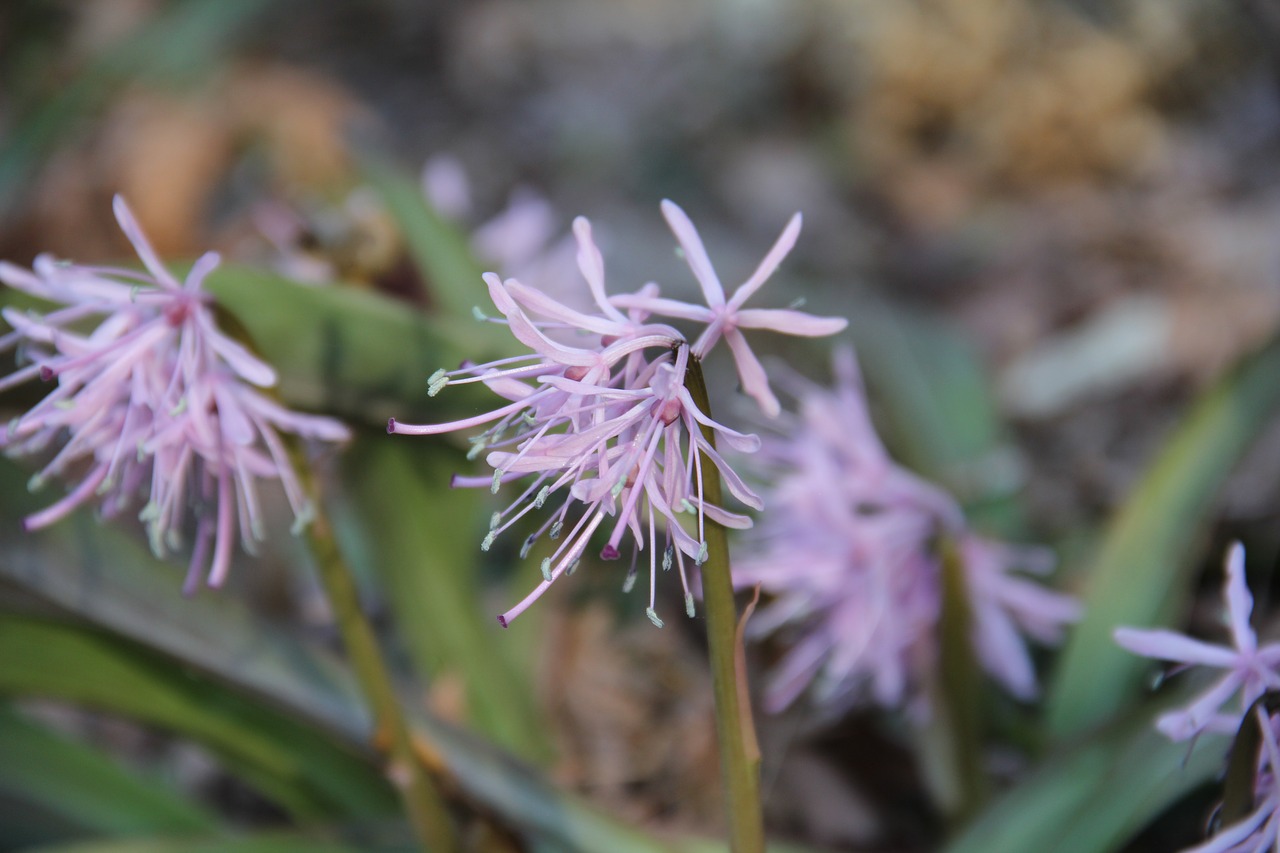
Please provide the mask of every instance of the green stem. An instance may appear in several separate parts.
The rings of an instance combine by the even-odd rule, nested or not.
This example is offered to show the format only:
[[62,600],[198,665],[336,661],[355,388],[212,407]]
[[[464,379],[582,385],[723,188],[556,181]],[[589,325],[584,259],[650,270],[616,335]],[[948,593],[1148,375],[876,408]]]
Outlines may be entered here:
[[[756,740],[745,673],[740,670],[737,612],[731,578],[727,533],[724,527],[707,518],[705,528],[707,556],[700,569],[706,619],[719,748],[732,853],[763,853],[765,842],[760,794],[760,754]],[[710,407],[705,381],[699,361],[691,356],[685,384],[696,405],[710,418]],[[701,453],[703,501],[722,506],[722,491],[719,473],[710,459]],[[714,436],[710,427],[702,426],[703,438],[714,447]]]
[[338,548],[331,526],[318,498],[305,461],[295,448],[293,463],[313,504],[314,515],[304,534],[343,640],[352,669],[375,719],[375,739],[385,741],[388,760],[385,772],[400,794],[414,831],[426,850],[436,853],[450,853],[458,849],[449,816],[440,793],[416,753],[412,736],[386,664],[381,654],[375,634],[362,609],[354,580]]

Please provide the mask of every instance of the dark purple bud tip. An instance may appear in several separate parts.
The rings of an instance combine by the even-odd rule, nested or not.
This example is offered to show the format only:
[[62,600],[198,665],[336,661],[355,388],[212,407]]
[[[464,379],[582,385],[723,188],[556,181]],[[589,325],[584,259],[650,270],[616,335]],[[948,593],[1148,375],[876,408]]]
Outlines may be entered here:
[[508,628],[508,623],[505,616],[500,614],[497,618],[498,623],[504,628]]
[[620,554],[617,548],[610,544],[606,544],[600,554],[600,558],[606,560],[615,560],[619,558]]
[[396,422],[394,418],[389,418],[387,428],[387,432],[390,434],[394,434],[395,430]]
[[53,379],[55,375],[54,370],[50,367],[46,365],[41,367],[39,373],[40,379],[47,382]]

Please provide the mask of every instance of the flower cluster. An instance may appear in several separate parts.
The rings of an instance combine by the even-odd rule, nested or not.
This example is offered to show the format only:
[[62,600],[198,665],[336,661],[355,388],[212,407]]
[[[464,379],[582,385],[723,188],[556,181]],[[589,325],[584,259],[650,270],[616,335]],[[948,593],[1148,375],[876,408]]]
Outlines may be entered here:
[[1182,668],[1205,667],[1224,671],[1221,677],[1186,707],[1163,714],[1157,721],[1156,728],[1172,740],[1181,741],[1193,738],[1204,732],[1236,734],[1251,711],[1259,728],[1261,747],[1257,761],[1254,784],[1254,810],[1239,822],[1224,828],[1203,844],[1190,849],[1194,853],[1242,853],[1275,849],[1280,843],[1280,791],[1276,784],[1276,771],[1280,766],[1280,747],[1276,746],[1280,729],[1280,714],[1272,714],[1254,704],[1265,694],[1280,689],[1280,643],[1260,644],[1250,624],[1253,602],[1245,579],[1245,554],[1242,545],[1235,543],[1228,552],[1225,566],[1224,597],[1226,601],[1226,621],[1232,641],[1231,647],[1210,644],[1170,630],[1146,630],[1123,627],[1115,630],[1115,640],[1126,650],[1143,656],[1178,663]]
[[835,388],[828,390],[797,379],[798,413],[781,418],[779,435],[766,436],[758,458],[760,471],[771,484],[766,496],[770,509],[733,562],[733,579],[740,589],[759,585],[770,598],[747,626],[753,637],[777,636],[787,648],[767,682],[765,703],[774,712],[785,708],[811,687],[814,701],[835,710],[868,701],[887,708],[906,706],[922,712],[924,678],[937,664],[943,591],[939,538],[950,539],[963,568],[972,619],[972,640],[978,660],[1010,693],[1023,700],[1033,698],[1037,688],[1034,670],[1021,633],[1050,644],[1060,639],[1064,625],[1079,617],[1075,600],[1008,573],[1015,567],[1042,573],[1053,567],[1050,555],[1039,549],[1014,547],[982,539],[968,530],[955,499],[893,462],[872,426],[852,349],[837,353]]
[[[507,481],[529,480],[515,500],[493,516],[483,549],[524,516],[552,502],[554,510],[524,544],[524,555],[543,534],[561,542],[542,563],[543,580],[524,600],[498,617],[503,626],[520,614],[560,577],[573,571],[598,529],[608,530],[600,557],[618,559],[623,538],[629,533],[635,547],[626,589],[635,582],[639,553],[647,551],[650,586],[648,617],[660,627],[653,590],[659,566],[678,569],[689,615],[694,614],[687,565],[704,561],[706,520],[737,528],[750,527],[750,518],[708,502],[704,496],[704,465],[713,465],[734,498],[758,510],[762,503],[716,451],[715,440],[750,453],[760,442],[709,418],[688,390],[688,379],[719,339],[724,338],[732,350],[744,388],[769,412],[777,408],[763,373],[740,329],[757,328],[811,336],[834,334],[845,327],[844,319],[816,317],[793,310],[751,310],[741,306],[772,274],[793,246],[801,225],[795,216],[762,262],[731,299],[727,299],[694,226],[680,208],[666,200],[661,208],[703,292],[705,307],[660,297],[658,285],[650,282],[631,295],[607,295],[604,262],[586,218],[574,220],[578,267],[592,299],[591,310],[577,310],[515,279],[485,274],[489,295],[514,337],[531,351],[526,355],[434,374],[429,381],[432,395],[451,384],[481,382],[508,402],[483,415],[444,424],[416,426],[390,421],[389,432],[415,435],[434,434],[487,426],[473,441],[473,456],[484,454],[493,476],[455,477],[454,485],[499,487]],[[652,320],[655,315],[701,321],[706,326],[692,346],[675,327]]]
[[114,516],[133,505],[141,492],[150,492],[140,514],[158,556],[180,546],[189,508],[195,507],[195,540],[185,589],[193,591],[203,575],[216,587],[227,575],[237,530],[247,550],[263,536],[257,481],[278,478],[299,523],[305,523],[309,513],[306,497],[289,460],[280,432],[328,441],[346,441],[349,431],[335,420],[289,412],[264,392],[277,382],[274,370],[216,327],[212,301],[201,285],[220,260],[213,252],[200,257],[181,283],[162,265],[122,198],[114,199],[115,218],[142,260],[145,271],[74,265],[41,255],[30,271],[0,262],[0,281],[56,307],[45,314],[7,309],[2,314],[13,330],[0,339],[0,349],[17,348],[27,363],[0,381],[0,391],[35,378],[57,383],[51,392],[0,434],[0,445],[13,455],[35,455],[62,444],[31,482],[33,490],[54,476],[76,482],[65,497],[23,521],[29,531],[54,523],[76,508],[99,500],[103,515]]

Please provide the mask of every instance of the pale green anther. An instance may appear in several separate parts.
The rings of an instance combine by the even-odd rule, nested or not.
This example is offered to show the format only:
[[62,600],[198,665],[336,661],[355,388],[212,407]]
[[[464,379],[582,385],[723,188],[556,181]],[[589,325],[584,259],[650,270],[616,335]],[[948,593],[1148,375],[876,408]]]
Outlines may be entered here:
[[491,515],[490,524],[490,529],[491,531],[497,528],[501,522],[501,512],[496,511]]
[[559,536],[563,528],[563,524],[560,520],[556,520],[553,524],[550,530],[549,535],[552,540],[558,539]]
[[483,539],[481,545],[481,550],[487,552],[491,547],[496,538],[496,531],[490,531]]
[[250,522],[250,529],[251,539],[255,541],[265,541],[265,530],[262,522],[260,518],[253,518]]
[[312,522],[315,516],[315,508],[309,501],[300,508],[290,529],[293,536],[300,536]]
[[55,408],[61,411],[68,411],[74,409],[77,403],[73,400],[59,400],[54,405]]
[[681,499],[681,506],[682,510],[691,514],[696,514],[697,510],[696,506],[686,498]]
[[671,568],[673,560],[673,548],[669,545],[664,553],[662,565],[663,571],[669,571]]
[[478,321],[487,321],[488,317],[479,306],[473,306],[472,311],[473,317]]
[[136,460],[141,463],[146,459],[147,453],[144,439],[139,439],[136,446]]
[[482,436],[476,440],[473,440],[473,445],[466,454],[466,458],[470,461],[475,459],[485,450],[487,446]]
[[529,427],[534,427],[537,422],[531,411],[526,410],[521,415],[522,421]]
[[18,418],[13,418],[8,422],[7,429],[7,436],[10,440],[15,435],[20,424]]
[[551,568],[551,558],[544,558],[541,564],[541,572],[544,579],[548,583],[552,581]]
[[138,519],[143,522],[149,523],[158,519],[160,515],[160,505],[153,501],[150,501],[141,509],[138,515]]
[[175,529],[166,530],[165,537],[165,541],[170,551],[177,551],[181,549],[183,544],[181,533]]
[[439,369],[429,377],[428,386],[428,395],[432,397],[436,396],[441,390],[449,384],[449,379],[446,373],[443,369]]
[[695,563],[698,565],[705,563],[708,557],[708,545],[704,540],[700,545],[698,553],[695,559]]
[[166,555],[166,550],[164,546],[163,537],[164,533],[155,522],[148,523],[148,536],[150,547],[154,556],[158,558],[164,558]]
[[611,496],[616,499],[620,495],[626,484],[625,477],[616,482],[611,489]]
[[576,571],[580,562],[580,559],[576,559],[571,563],[570,563],[566,570],[566,575],[573,575]]
[[543,486],[538,492],[534,502],[534,507],[538,509],[542,508],[549,496],[551,492],[550,486]]
[[685,605],[686,613],[689,618],[695,618],[695,609],[693,597],[691,593],[686,592],[685,597]]
[[656,627],[661,628],[664,626],[664,622],[658,616],[654,608],[651,607],[646,609],[646,615],[649,619]]
[[95,491],[95,494],[99,496],[105,495],[112,491],[115,488],[116,482],[114,477],[108,476],[99,485]]
[[638,576],[636,572],[631,572],[625,577],[622,589],[623,593],[626,594],[630,593],[634,587]]
[[184,395],[174,407],[169,412],[170,416],[177,416],[183,413],[186,409],[188,405],[188,398]]
[[519,556],[522,559],[526,558],[533,545],[535,540],[531,537],[526,539],[521,548]]
[[46,481],[40,474],[35,474],[28,480],[27,487],[28,491],[33,493],[42,489]]
[[806,299],[803,297],[799,297],[794,300],[789,304],[788,309],[795,310],[801,308],[806,304]]
[[494,472],[491,488],[491,492],[496,495],[499,490],[501,485],[501,480],[503,472],[499,469]]
[[130,288],[129,294],[129,298],[130,302],[136,302],[136,298],[139,293],[141,289],[139,285],[135,285]]

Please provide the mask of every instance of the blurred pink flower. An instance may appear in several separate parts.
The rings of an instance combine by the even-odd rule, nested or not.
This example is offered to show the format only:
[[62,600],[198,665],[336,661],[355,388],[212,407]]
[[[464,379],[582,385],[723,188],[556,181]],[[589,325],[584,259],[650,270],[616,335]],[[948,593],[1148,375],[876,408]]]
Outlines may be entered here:
[[0,263],[0,281],[61,307],[43,315],[6,309],[3,316],[14,329],[0,344],[20,347],[31,363],[0,381],[0,389],[38,376],[58,384],[42,401],[12,422],[0,441],[13,454],[34,454],[63,441],[63,446],[33,479],[33,488],[54,475],[80,479],[64,498],[24,520],[29,531],[54,523],[76,508],[100,498],[104,516],[119,514],[149,485],[150,497],[141,513],[157,556],[179,545],[189,506],[210,505],[213,512],[196,511],[196,539],[186,587],[192,591],[206,568],[211,586],[224,581],[237,528],[247,549],[263,535],[257,490],[258,479],[279,479],[298,521],[305,521],[309,509],[278,432],[331,441],[346,440],[347,428],[331,419],[289,412],[258,389],[275,385],[275,371],[243,346],[216,328],[211,301],[201,285],[220,260],[213,252],[200,257],[181,283],[160,262],[122,198],[116,197],[113,211],[143,263],[146,272],[68,264],[41,255],[31,271]]
[[[1250,623],[1254,603],[1245,579],[1245,551],[1239,542],[1232,544],[1226,557],[1223,593],[1226,603],[1225,621],[1231,636],[1231,646],[1210,644],[1170,630],[1117,628],[1114,635],[1118,644],[1137,655],[1179,663],[1181,669],[1206,666],[1226,673],[1186,707],[1161,715],[1155,727],[1172,740],[1187,740],[1208,731],[1235,735],[1245,723],[1245,717],[1264,694],[1280,689],[1280,643],[1259,644]],[[1261,746],[1254,779],[1254,811],[1239,821],[1224,828],[1202,844],[1189,849],[1189,853],[1250,853],[1275,849],[1280,843],[1280,792],[1276,784],[1276,768],[1280,766],[1280,748],[1276,747],[1280,720],[1258,707],[1253,712],[1259,728]],[[1238,710],[1224,712],[1224,706],[1238,695]]]
[[1072,598],[1009,574],[1015,568],[1045,569],[1053,562],[1044,551],[992,543],[968,532],[961,510],[950,496],[894,463],[873,429],[852,349],[837,353],[833,390],[799,382],[800,414],[781,416],[778,434],[764,437],[759,473],[772,482],[764,497],[769,509],[734,557],[733,576],[739,589],[760,585],[770,598],[747,626],[753,637],[777,636],[787,647],[766,685],[765,705],[778,712],[810,689],[815,702],[837,709],[868,701],[886,708],[906,707],[925,713],[921,688],[938,659],[938,626],[942,605],[941,561],[935,545],[940,534],[953,538],[963,563],[973,621],[972,639],[979,662],[1014,696],[1027,701],[1036,695],[1035,677],[1022,634],[1046,643],[1059,640],[1063,625],[1078,618],[1080,608]]
[[[1236,542],[1229,550],[1225,565],[1224,596],[1227,605],[1226,620],[1231,636],[1232,646],[1213,645],[1170,630],[1147,630],[1124,627],[1115,630],[1115,640],[1126,650],[1147,657],[1176,662],[1184,667],[1201,666],[1224,670],[1224,675],[1185,708],[1161,715],[1156,727],[1172,740],[1185,740],[1205,731],[1231,734],[1237,731],[1248,708],[1267,691],[1280,689],[1280,643],[1268,643],[1260,647],[1250,623],[1253,604],[1245,579],[1243,546]],[[1223,706],[1238,694],[1238,711],[1224,712]]]

